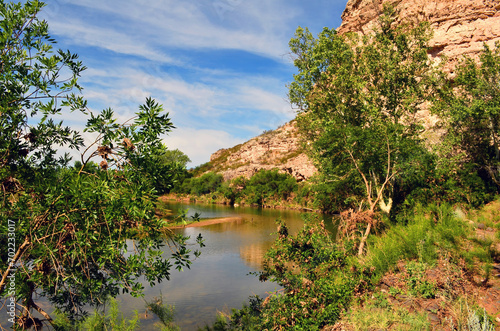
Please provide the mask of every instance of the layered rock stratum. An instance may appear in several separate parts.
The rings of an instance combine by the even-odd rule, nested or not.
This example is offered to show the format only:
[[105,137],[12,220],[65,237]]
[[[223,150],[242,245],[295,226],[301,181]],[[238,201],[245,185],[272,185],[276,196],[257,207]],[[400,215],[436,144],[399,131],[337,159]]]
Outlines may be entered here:
[[[441,61],[442,56],[446,56],[445,71],[452,76],[456,65],[465,55],[477,59],[485,43],[492,48],[500,39],[500,0],[349,0],[342,15],[342,25],[336,30],[341,34],[352,32],[367,34],[372,32],[377,26],[377,20],[383,9],[384,4],[388,3],[393,5],[398,14],[396,23],[411,21],[415,22],[428,21],[433,31],[433,36],[430,42],[429,57],[435,61]],[[223,174],[226,180],[241,176],[249,177],[260,169],[270,169],[277,168],[292,175],[299,180],[308,179],[317,171],[312,162],[302,151],[299,135],[294,120],[274,131],[268,132],[234,148],[220,150],[212,155],[211,162],[214,166],[213,170]],[[431,127],[435,121],[427,112],[423,111],[421,115],[426,127]]]
[[377,20],[383,9],[384,4],[392,4],[398,13],[396,22],[400,23],[409,20],[414,22],[429,21],[434,35],[430,41],[430,48],[429,55],[437,62],[442,55],[447,57],[446,71],[453,74],[453,69],[457,62],[465,55],[476,58],[483,49],[484,42],[492,48],[496,42],[500,42],[500,0],[349,0],[342,15],[342,25],[336,30],[341,34],[348,32],[355,32],[363,34],[371,33],[377,26]]

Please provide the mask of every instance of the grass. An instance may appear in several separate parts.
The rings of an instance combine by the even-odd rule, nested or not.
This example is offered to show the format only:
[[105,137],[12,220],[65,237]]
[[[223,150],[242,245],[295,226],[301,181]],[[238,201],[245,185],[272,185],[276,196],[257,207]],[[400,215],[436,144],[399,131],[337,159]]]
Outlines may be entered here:
[[464,222],[455,217],[451,206],[432,206],[429,208],[418,208],[413,218],[408,220],[406,225],[401,224],[392,226],[384,235],[378,236],[373,236],[370,240],[368,253],[366,258],[367,264],[375,270],[376,277],[380,277],[389,271],[394,270],[397,266],[398,261],[403,260],[416,260],[430,264],[435,262],[440,254],[449,251],[456,253],[460,250],[460,244],[470,231],[470,227]]
[[448,322],[449,329],[459,331],[494,331],[495,327],[490,320],[484,309],[481,309],[470,302],[465,298],[460,298],[451,305],[451,310],[453,314],[453,318],[449,319]]
[[411,313],[407,310],[403,308],[395,308],[391,307],[386,298],[382,295],[372,299],[369,303],[364,305],[356,304],[352,306],[349,313],[345,316],[344,320],[352,329],[357,331],[368,330],[413,330],[417,331],[424,330],[431,330],[431,326],[425,313]]
[[470,218],[477,224],[481,223],[488,227],[500,229],[500,199],[491,202],[481,208],[482,209],[471,211],[470,214]]
[[[477,230],[471,224],[483,223],[487,226],[498,229],[500,221],[500,199],[475,212],[469,213],[468,218],[462,219],[455,216],[451,206],[443,205],[431,205],[425,208],[417,207],[414,215],[401,224],[392,225],[383,235],[372,237],[369,242],[368,255],[361,261],[373,271],[372,281],[374,285],[390,271],[405,275],[405,288],[390,288],[386,294],[395,297],[400,294],[405,294],[420,300],[425,300],[439,297],[440,304],[444,305],[448,316],[443,326],[453,330],[495,330],[483,309],[470,309],[468,293],[461,293],[453,288],[446,288],[446,284],[437,289],[427,278],[426,271],[433,268],[446,277],[455,278],[453,287],[457,287],[463,274],[459,270],[464,270],[487,281],[492,271],[494,259],[500,253],[495,250],[498,244],[500,236],[483,230]],[[374,329],[407,330],[428,329],[421,316],[417,312],[409,321],[404,321],[399,307],[387,307],[380,298],[381,292],[371,292],[372,297],[361,307],[353,307],[344,320],[358,330],[367,328]],[[443,264],[443,256],[447,262]]]

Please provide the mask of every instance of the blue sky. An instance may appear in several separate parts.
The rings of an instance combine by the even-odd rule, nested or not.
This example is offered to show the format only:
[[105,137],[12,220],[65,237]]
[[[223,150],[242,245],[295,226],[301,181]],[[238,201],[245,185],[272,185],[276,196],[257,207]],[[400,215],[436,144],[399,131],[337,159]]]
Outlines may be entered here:
[[[48,0],[41,17],[48,21],[51,35],[57,40],[59,48],[77,53],[88,68],[82,75],[83,94],[94,112],[111,106],[122,121],[129,119],[149,95],[165,106],[176,128],[163,140],[170,149],[179,148],[191,158],[191,167],[207,162],[211,154],[221,148],[228,148],[260,134],[265,130],[274,129],[294,118],[295,114],[287,99],[287,84],[291,82],[296,72],[289,53],[288,42],[298,26],[307,27],[316,35],[325,26],[338,28],[347,0],[176,0]],[[83,128],[85,119],[73,113],[65,122],[74,127]]]

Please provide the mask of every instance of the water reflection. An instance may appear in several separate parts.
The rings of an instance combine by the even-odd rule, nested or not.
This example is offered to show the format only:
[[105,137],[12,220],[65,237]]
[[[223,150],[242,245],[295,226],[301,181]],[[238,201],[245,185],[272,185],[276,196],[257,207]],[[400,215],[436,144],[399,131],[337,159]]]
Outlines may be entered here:
[[[212,324],[218,311],[230,313],[232,308],[240,308],[252,294],[264,297],[269,293],[279,289],[276,284],[268,282],[263,283],[248,273],[260,271],[264,254],[273,245],[276,229],[275,219],[281,218],[286,221],[291,233],[296,233],[304,224],[300,212],[279,210],[244,208],[235,208],[212,205],[189,205],[173,203],[165,206],[176,213],[181,209],[188,209],[188,216],[200,213],[202,218],[239,217],[235,222],[215,224],[202,227],[177,229],[178,232],[191,237],[191,241],[195,249],[195,238],[201,233],[207,246],[201,249],[202,254],[189,269],[179,272],[172,269],[171,279],[152,287],[145,281],[144,298],[134,298],[127,294],[121,295],[117,298],[121,310],[127,318],[132,318],[136,309],[141,317],[141,330],[160,330],[154,325],[159,321],[150,314],[146,314],[145,301],[151,301],[156,297],[163,296],[165,302],[174,305],[176,309],[175,321],[183,331],[195,330],[208,324]],[[52,314],[51,306],[45,301],[39,301],[45,310]],[[327,225],[333,229],[331,221],[327,221]],[[169,250],[165,248],[167,255]]]
[[248,273],[261,270],[264,254],[273,245],[276,229],[275,219],[281,218],[286,221],[291,233],[296,233],[303,225],[303,220],[300,212],[281,210],[242,208],[236,208],[214,205],[189,205],[173,203],[165,206],[176,213],[182,209],[188,209],[188,216],[200,213],[202,218],[239,217],[237,221],[226,223],[214,224],[201,227],[178,229],[177,231],[194,239],[201,233],[207,246],[203,248],[201,257],[193,263],[192,268],[181,273],[173,272],[171,280],[155,287],[145,289],[146,297],[157,295],[161,290],[167,302],[176,306],[176,323],[184,330],[194,330],[207,324],[213,323],[217,311],[223,311],[230,312],[230,308],[240,308],[250,295],[265,297],[269,293],[278,289],[277,285],[269,282],[262,283],[258,281],[257,277]]

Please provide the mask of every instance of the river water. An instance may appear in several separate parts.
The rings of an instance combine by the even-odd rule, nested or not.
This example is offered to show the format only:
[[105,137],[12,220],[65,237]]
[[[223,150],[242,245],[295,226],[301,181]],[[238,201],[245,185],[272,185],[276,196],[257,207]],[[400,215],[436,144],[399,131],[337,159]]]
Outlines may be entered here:
[[[264,298],[270,293],[279,289],[277,284],[270,282],[259,282],[258,277],[249,273],[261,271],[264,253],[272,246],[275,238],[276,226],[275,220],[280,218],[286,222],[290,233],[297,233],[304,223],[304,214],[296,211],[223,206],[194,204],[167,203],[165,207],[177,215],[180,210],[188,210],[187,217],[200,213],[202,219],[229,217],[239,217],[238,221],[189,228],[177,229],[179,233],[191,237],[192,249],[200,248],[195,244],[195,238],[201,233],[206,246],[201,249],[201,256],[193,262],[190,269],[186,269],[181,273],[173,268],[170,279],[151,287],[145,282],[144,298],[134,298],[127,293],[117,297],[120,310],[126,318],[132,318],[136,310],[141,318],[140,331],[159,330],[155,325],[159,320],[150,314],[145,314],[145,300],[150,301],[162,296],[165,303],[175,306],[175,323],[184,331],[196,330],[207,325],[212,325],[218,312],[230,313],[232,308],[241,308],[253,294]],[[46,300],[41,299],[38,304],[50,314],[54,310]],[[334,231],[331,218],[325,222],[327,229]],[[0,317],[0,323],[5,326],[7,314]]]
[[[146,286],[144,293],[146,301],[162,295],[165,302],[175,306],[175,323],[183,330],[194,330],[214,322],[217,312],[230,313],[232,308],[241,308],[251,295],[263,297],[279,288],[277,284],[269,282],[259,282],[257,276],[248,274],[261,270],[263,256],[273,243],[275,238],[276,226],[275,220],[280,218],[286,221],[291,233],[296,233],[303,225],[303,214],[295,211],[219,206],[221,205],[189,205],[177,203],[168,203],[166,207],[176,213],[181,209],[188,209],[188,217],[200,212],[201,218],[238,217],[242,219],[234,222],[180,229],[179,232],[194,239],[201,233],[205,241],[206,247],[201,248],[201,256],[193,262],[190,269],[186,269],[182,272],[172,271],[171,279],[152,287]],[[144,317],[144,299],[132,298],[129,294],[118,297],[121,308],[128,316],[135,309]],[[155,318],[141,320],[141,330],[154,330]],[[333,228],[331,220],[326,225]]]

